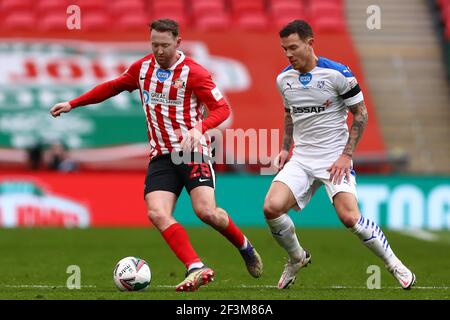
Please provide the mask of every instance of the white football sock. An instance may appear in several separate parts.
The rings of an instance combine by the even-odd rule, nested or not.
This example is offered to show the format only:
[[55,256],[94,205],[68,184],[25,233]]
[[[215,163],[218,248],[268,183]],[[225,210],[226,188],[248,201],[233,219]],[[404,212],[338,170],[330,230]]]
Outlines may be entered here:
[[239,250],[243,250],[247,248],[248,242],[247,238],[244,236],[244,241],[243,245],[239,248]]
[[379,226],[373,221],[362,216],[361,216],[358,222],[350,230],[360,238],[365,246],[369,248],[373,252],[382,259],[388,268],[392,268],[395,264],[401,263],[398,258],[394,254],[384,234]]
[[291,261],[295,262],[299,262],[303,257],[304,253],[304,249],[300,246],[295,230],[295,226],[292,220],[287,214],[284,214],[279,217],[271,220],[266,220],[269,227],[273,236],[282,248],[283,248],[287,251],[290,257]]
[[195,268],[201,268],[205,265],[201,262],[198,262],[194,263],[190,265],[189,264],[188,271],[189,271]]

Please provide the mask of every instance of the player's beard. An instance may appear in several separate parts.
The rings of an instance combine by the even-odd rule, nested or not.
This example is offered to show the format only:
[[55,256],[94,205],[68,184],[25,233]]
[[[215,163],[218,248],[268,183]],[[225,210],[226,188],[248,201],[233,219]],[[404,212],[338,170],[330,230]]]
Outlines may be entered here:
[[174,57],[176,54],[175,52],[175,54],[171,56],[167,55],[161,56],[156,56],[156,60],[160,66],[164,69],[166,69],[170,68],[172,64],[176,61]]
[[167,61],[166,57],[162,56],[164,57],[158,57],[157,55],[156,59],[158,63],[161,67],[165,68],[169,67],[167,65]]

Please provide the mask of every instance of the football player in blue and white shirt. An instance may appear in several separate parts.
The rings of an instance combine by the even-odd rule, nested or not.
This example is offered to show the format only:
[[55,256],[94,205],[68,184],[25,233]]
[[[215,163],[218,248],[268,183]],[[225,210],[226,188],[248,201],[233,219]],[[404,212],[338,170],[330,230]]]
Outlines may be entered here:
[[[300,210],[305,207],[318,187],[325,185],[326,191],[342,223],[361,239],[364,245],[382,259],[388,269],[404,289],[409,289],[415,282],[415,275],[396,257],[380,227],[373,221],[363,217],[358,209],[355,175],[352,165],[352,156],[365,128],[368,118],[363,96],[357,81],[348,67],[325,58],[316,56],[313,49],[314,39],[312,29],[305,21],[295,20],[280,30],[281,45],[290,63],[277,77],[277,85],[284,102],[285,112],[284,138],[282,150],[275,159],[275,166],[280,170],[272,183],[265,200],[264,207],[265,218],[274,238],[287,251],[289,258],[278,284],[279,289],[288,288],[294,281],[298,271],[309,263],[311,258],[310,253],[302,248],[297,238],[294,225],[287,213],[291,208]],[[346,122],[348,110],[353,114],[353,122],[349,133]],[[293,155],[288,162],[289,153],[292,143],[294,143]]]

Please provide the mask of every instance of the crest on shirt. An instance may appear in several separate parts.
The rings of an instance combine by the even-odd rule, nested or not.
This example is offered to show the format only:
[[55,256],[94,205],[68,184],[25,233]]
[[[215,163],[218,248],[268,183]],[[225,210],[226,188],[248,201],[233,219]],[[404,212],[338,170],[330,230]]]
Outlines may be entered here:
[[321,80],[317,81],[317,88],[322,89],[324,87],[325,83],[325,82],[324,80]]
[[173,81],[172,82],[172,86],[177,89],[184,88],[185,88],[186,84],[185,81],[184,81],[180,78],[177,79]]

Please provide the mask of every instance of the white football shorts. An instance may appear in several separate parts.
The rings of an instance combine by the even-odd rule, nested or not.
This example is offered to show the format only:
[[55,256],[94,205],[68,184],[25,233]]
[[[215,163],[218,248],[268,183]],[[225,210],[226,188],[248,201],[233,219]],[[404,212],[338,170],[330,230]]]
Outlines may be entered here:
[[303,209],[309,202],[312,196],[321,185],[325,185],[326,191],[332,204],[333,198],[338,192],[347,192],[353,194],[357,199],[355,171],[351,168],[350,182],[344,177],[339,185],[333,183],[329,181],[330,174],[327,170],[337,159],[337,157],[322,159],[299,156],[294,154],[279,173],[275,177],[273,181],[278,181],[282,182],[288,186],[292,192],[297,202],[299,209]]

